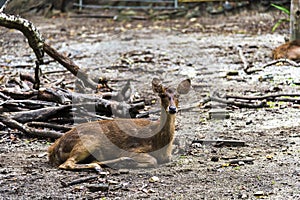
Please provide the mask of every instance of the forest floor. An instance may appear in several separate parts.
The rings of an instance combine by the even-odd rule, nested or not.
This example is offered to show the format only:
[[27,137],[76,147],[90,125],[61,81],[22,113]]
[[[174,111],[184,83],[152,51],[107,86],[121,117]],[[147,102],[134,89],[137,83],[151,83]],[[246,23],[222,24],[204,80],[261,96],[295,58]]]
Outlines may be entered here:
[[[272,49],[283,43],[287,32],[284,28],[272,34],[271,29],[280,15],[274,12],[256,12],[250,11],[232,15],[201,18],[148,21],[116,21],[108,19],[56,17],[49,19],[38,17],[28,17],[41,32],[47,42],[74,61],[91,75],[107,77],[111,80],[117,80],[114,84],[114,88],[120,89],[129,78],[138,95],[142,97],[155,96],[152,92],[151,81],[153,77],[158,77],[168,84],[175,84],[188,77],[192,79],[193,91],[179,99],[181,108],[186,108],[192,105],[200,105],[189,109],[184,109],[177,114],[176,136],[173,161],[153,169],[138,169],[120,170],[106,169],[109,173],[95,178],[87,182],[67,186],[61,183],[68,183],[77,179],[98,175],[93,171],[63,171],[49,165],[46,150],[53,141],[29,137],[15,130],[2,129],[0,139],[0,199],[163,199],[300,199],[300,132],[299,104],[280,102],[271,103],[269,108],[250,109],[211,103],[211,106],[201,107],[200,102],[207,94],[262,95],[278,92],[285,93],[300,93],[299,80],[300,69],[289,65],[273,65],[249,75],[244,72],[243,65],[239,52],[241,48],[247,61],[256,67],[260,67],[272,60],[271,55]],[[34,68],[21,66],[33,65],[34,56],[25,39],[19,32],[0,28],[0,73],[12,74],[21,72],[34,73]],[[135,51],[143,52],[138,59],[151,56],[152,62],[136,63],[127,67],[117,67],[121,58]],[[198,139],[244,140],[246,145],[237,147],[222,145],[191,143]],[[230,116],[223,119],[216,119],[207,117],[213,108],[225,110]],[[65,69],[57,63],[52,62],[42,68],[43,72]],[[99,191],[92,191],[88,186],[93,183],[101,186]],[[238,72],[237,76],[225,76],[230,71]],[[66,78],[74,79],[71,74],[65,73]],[[11,68],[1,67],[9,64]]]

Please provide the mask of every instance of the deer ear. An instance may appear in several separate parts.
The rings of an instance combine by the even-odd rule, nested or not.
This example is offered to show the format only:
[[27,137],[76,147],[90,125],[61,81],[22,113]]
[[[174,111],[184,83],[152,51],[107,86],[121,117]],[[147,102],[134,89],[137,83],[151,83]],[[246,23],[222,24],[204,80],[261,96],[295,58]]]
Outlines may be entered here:
[[177,92],[180,94],[187,94],[191,88],[191,80],[189,79],[187,79],[183,81],[178,85],[177,90]]
[[163,91],[163,87],[161,81],[157,78],[153,78],[152,83],[152,88],[155,93],[162,93]]

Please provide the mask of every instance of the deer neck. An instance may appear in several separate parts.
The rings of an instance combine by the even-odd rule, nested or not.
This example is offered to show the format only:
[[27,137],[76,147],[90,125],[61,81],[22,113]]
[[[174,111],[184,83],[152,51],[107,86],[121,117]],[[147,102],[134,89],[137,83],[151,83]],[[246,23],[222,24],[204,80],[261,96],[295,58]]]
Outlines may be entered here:
[[159,133],[157,134],[156,135],[156,141],[160,141],[160,145],[166,145],[173,141],[175,129],[175,114],[168,114],[162,106],[161,113],[159,129]]
[[163,108],[161,111],[160,124],[161,131],[162,130],[164,130],[164,132],[173,133],[175,129],[175,116],[176,116],[175,114],[171,114],[167,113]]

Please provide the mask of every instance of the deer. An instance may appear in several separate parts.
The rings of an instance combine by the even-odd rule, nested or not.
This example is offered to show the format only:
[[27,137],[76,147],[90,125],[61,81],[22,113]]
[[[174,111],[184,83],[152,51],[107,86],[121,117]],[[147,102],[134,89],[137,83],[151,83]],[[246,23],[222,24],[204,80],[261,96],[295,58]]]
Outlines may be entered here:
[[180,94],[187,94],[191,87],[191,79],[184,80],[178,84],[177,88],[163,86],[161,81],[157,78],[153,78],[152,83],[152,88],[154,93],[159,95],[161,108],[160,119],[156,121],[152,121],[144,118],[118,118],[88,122],[80,124],[76,126],[64,134],[51,145],[48,149],[48,157],[50,164],[56,166],[60,169],[68,170],[89,169],[94,169],[101,172],[103,166],[115,166],[141,168],[151,168],[156,167],[160,164],[171,162],[173,144],[175,132],[175,120],[178,109],[178,98]]
[[295,40],[287,42],[286,43],[279,46],[272,51],[272,55],[273,59],[279,59],[284,58],[292,60],[300,60],[300,40]]

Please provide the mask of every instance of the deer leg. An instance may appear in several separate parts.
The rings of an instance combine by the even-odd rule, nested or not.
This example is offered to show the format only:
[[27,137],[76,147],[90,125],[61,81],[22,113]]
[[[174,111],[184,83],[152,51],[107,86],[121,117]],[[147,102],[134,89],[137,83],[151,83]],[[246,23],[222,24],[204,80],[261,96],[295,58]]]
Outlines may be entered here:
[[137,163],[137,166],[135,167],[142,168],[149,168],[156,167],[158,166],[156,158],[150,155],[151,154],[143,153],[136,153],[133,155],[129,157],[133,158]]
[[94,169],[97,171],[101,171],[102,169],[100,165],[96,163],[82,164],[76,164],[79,162],[84,160],[90,156],[90,152],[81,144],[78,144],[77,146],[76,144],[70,153],[69,158],[62,164],[58,167],[61,169],[75,170],[82,169]]
[[93,169],[97,171],[97,172],[101,172],[102,170],[101,166],[96,163],[80,164],[78,164],[68,159],[67,161],[59,166],[60,169],[77,170],[86,169]]
[[159,150],[155,151],[156,152],[151,152],[151,155],[156,158],[158,163],[161,164],[170,162],[172,159],[172,148],[173,150],[172,144],[168,144],[168,145]]
[[71,152],[70,153],[69,157],[64,163],[59,166],[60,169],[76,170],[83,169],[93,169],[99,172],[102,171],[102,167],[104,166],[108,166],[114,168],[123,168],[121,167],[127,168],[136,167],[137,163],[133,158],[127,157],[122,157],[115,159],[100,161],[96,160],[90,163],[86,164],[77,164],[82,161],[83,161],[91,155],[90,151],[94,148],[90,146],[89,150],[85,148],[83,144],[79,144],[75,146],[74,146]]
[[130,157],[122,157],[115,159],[104,161],[98,162],[94,162],[101,166],[105,166],[104,165],[115,168],[148,168],[157,167],[157,162],[156,158],[146,153],[133,153],[128,156]]
[[118,157],[120,158],[112,159],[113,160],[97,161],[96,161],[92,163],[97,163],[99,165],[103,167],[103,166],[107,166],[113,168],[136,168],[137,164],[137,163],[133,158],[127,157]]
[[83,169],[93,169],[99,172],[102,170],[101,166],[108,166],[113,167],[118,166],[115,168],[123,168],[121,167],[128,168],[146,168],[155,167],[157,166],[157,162],[156,158],[146,153],[132,153],[127,157],[123,156],[119,158],[110,160],[102,161],[95,161],[91,163],[85,164],[78,164],[79,162],[84,160],[90,156],[90,152],[91,148],[90,147],[88,151],[82,144],[77,144],[79,145],[74,146],[71,152],[70,153],[69,157],[64,163],[59,166],[60,169],[76,170]]

